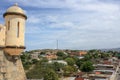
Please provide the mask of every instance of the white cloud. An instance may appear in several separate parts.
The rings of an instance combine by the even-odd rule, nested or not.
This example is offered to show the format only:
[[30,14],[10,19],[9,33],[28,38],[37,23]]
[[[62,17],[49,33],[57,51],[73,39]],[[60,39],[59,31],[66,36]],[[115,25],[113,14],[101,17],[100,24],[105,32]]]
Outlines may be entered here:
[[76,29],[76,26],[71,22],[59,22],[57,23],[52,24],[48,27],[52,28],[56,28],[67,29]]
[[[24,0],[26,1],[20,0],[19,3],[23,3],[24,6],[31,7],[31,6],[37,9],[38,10],[32,10],[36,14],[31,14],[28,12],[29,16],[27,26],[27,30],[26,34],[27,34],[32,38],[36,40],[29,41],[28,39],[27,43],[28,45],[30,41],[31,44],[27,47],[31,46],[32,47],[33,46],[38,48],[43,46],[47,48],[54,48],[55,46],[52,47],[52,46],[57,38],[59,41],[60,48],[69,48],[76,49],[95,48],[105,48],[118,47],[120,42],[120,36],[119,38],[120,30],[120,23],[119,25],[120,17],[120,6],[117,4],[113,3],[103,2],[99,0],[33,0]],[[42,6],[43,10],[45,8],[56,8],[69,9],[70,11],[69,13],[66,9],[65,13],[61,14],[60,12],[56,13],[56,12],[51,10],[50,12],[48,9],[48,13],[41,11],[42,13],[39,12],[39,8],[41,8]],[[32,43],[36,43],[36,42],[40,44],[32,44]],[[11,0],[12,2],[14,1],[12,0]],[[19,0],[15,0],[17,1]],[[49,43],[49,47],[48,45]]]
[[29,22],[27,23],[38,24],[36,23],[41,23],[42,21],[39,17],[35,16],[30,16],[27,21]]

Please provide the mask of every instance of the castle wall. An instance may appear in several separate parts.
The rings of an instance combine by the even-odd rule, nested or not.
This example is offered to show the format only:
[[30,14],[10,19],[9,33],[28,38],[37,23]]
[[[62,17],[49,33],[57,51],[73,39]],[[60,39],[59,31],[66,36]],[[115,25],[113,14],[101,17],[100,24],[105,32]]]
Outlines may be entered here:
[[0,47],[4,47],[5,45],[5,26],[4,26],[0,24]]
[[9,54],[4,53],[4,51],[0,50],[0,80],[26,80],[26,78],[24,70],[22,64],[21,60],[18,56],[18,61],[17,59],[15,63],[15,61],[12,57],[12,56],[7,55]]

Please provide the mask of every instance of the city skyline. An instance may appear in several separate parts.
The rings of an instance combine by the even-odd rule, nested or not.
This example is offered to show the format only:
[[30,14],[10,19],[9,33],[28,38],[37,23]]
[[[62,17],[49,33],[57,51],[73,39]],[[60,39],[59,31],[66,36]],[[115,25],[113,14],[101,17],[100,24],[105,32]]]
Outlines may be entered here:
[[10,0],[6,1],[2,0],[1,2],[0,9],[0,23],[1,23],[5,22],[2,16],[6,9],[11,6],[15,4],[13,3],[18,3],[19,6],[25,9],[26,14],[28,15],[28,19],[26,23],[26,41],[25,41],[27,49],[26,50],[50,48],[51,49],[55,49],[57,48],[56,44],[56,40],[58,40],[58,48],[63,49],[91,49],[110,48],[115,48],[120,47],[119,42],[120,44],[120,36],[119,38],[120,30],[120,23],[119,25],[120,17],[120,4],[119,6],[120,1],[116,0],[105,0],[107,1],[101,0],[38,0],[35,1],[31,0],[24,0],[26,1],[20,0]]

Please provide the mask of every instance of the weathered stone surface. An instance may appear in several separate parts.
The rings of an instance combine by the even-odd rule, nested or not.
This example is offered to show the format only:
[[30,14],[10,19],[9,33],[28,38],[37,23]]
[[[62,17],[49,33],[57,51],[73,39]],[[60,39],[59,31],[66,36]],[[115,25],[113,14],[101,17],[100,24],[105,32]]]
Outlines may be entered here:
[[13,57],[3,52],[5,51],[1,50],[0,51],[0,80],[26,80],[25,72],[24,71],[20,57],[18,55],[18,59],[15,61]]

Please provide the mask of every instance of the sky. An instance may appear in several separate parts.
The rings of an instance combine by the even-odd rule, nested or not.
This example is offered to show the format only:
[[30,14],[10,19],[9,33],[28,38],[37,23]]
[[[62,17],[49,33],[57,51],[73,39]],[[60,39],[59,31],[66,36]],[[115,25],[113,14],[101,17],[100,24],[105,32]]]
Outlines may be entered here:
[[4,20],[2,16],[3,14],[6,10],[8,8],[16,3],[24,10],[28,18],[26,22],[25,39],[26,50],[43,49],[56,49],[57,47],[57,40],[58,42],[58,48],[61,49],[78,49],[82,50],[89,49],[95,49],[112,48],[116,48],[120,47],[120,0],[1,0],[0,3],[0,23],[4,24]]

